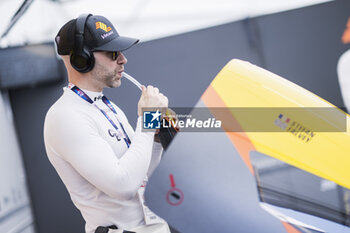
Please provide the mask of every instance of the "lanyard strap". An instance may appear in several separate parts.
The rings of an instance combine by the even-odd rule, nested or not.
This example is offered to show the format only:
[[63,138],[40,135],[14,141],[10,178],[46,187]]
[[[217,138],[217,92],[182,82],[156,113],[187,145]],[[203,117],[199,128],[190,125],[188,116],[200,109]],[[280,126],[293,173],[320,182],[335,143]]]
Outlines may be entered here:
[[[117,126],[106,112],[98,107],[85,92],[84,92],[78,87],[74,85],[74,86],[70,88],[70,89],[80,97],[91,104],[92,104],[97,108],[98,108],[103,115],[104,115],[114,128],[118,131],[120,131],[118,127]],[[115,114],[118,121],[122,129],[124,137],[123,138],[128,148],[130,147],[131,141],[126,132],[121,122],[118,118],[117,113],[115,109],[111,103],[107,98],[108,97],[103,96],[102,99],[102,100],[111,111]]]
[[117,113],[115,109],[108,98],[104,96],[103,95],[102,100],[113,112],[116,116],[117,119],[120,124],[121,127],[123,131],[125,136],[126,136],[128,147],[130,146],[131,142],[122,123],[121,122],[118,118]]

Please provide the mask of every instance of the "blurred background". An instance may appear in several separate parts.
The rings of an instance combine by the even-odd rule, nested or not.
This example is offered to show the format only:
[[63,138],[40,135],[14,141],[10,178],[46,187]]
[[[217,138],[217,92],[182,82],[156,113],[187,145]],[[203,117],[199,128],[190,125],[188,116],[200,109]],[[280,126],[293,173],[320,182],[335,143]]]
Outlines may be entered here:
[[[342,93],[348,90],[340,77],[347,77],[348,73],[339,74],[338,60],[350,49],[350,2],[346,0],[325,1],[317,0],[296,0],[292,1],[270,0],[219,0],[213,1],[185,0],[172,1],[164,0],[103,0],[99,1],[85,0],[0,0],[0,91],[0,233],[34,233],[84,233],[84,222],[79,212],[73,205],[63,184],[47,159],[43,139],[43,125],[46,112],[62,93],[62,89],[67,83],[66,72],[61,60],[57,57],[53,40],[60,27],[69,20],[78,17],[82,12],[106,16],[114,25],[120,34],[141,39],[141,43],[125,52],[128,62],[125,70],[143,84],[152,84],[160,88],[168,97],[172,107],[192,107],[223,66],[233,58],[245,60],[269,70],[309,90],[335,105],[346,110]],[[312,214],[345,225],[349,226],[350,194],[347,190],[331,182],[310,176],[281,163],[259,156],[253,163],[261,180],[257,183],[262,201]],[[132,125],[136,123],[137,102],[140,95],[139,90],[124,79],[120,88],[106,90],[105,94],[124,110]]]

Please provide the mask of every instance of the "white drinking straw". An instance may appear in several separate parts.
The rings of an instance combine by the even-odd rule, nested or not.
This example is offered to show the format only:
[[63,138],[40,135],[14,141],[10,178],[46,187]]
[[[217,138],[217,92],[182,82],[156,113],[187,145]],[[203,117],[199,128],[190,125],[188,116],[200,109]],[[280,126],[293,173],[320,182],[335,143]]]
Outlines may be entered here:
[[134,84],[141,90],[142,90],[141,86],[142,86],[137,80],[128,74],[124,72],[122,72],[122,75]]

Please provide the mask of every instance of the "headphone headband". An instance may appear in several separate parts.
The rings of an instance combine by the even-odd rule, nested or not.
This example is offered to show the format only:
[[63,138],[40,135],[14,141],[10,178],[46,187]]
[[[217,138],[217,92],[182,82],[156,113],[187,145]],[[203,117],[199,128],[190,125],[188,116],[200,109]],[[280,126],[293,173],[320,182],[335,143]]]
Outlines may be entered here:
[[86,22],[89,16],[93,15],[91,14],[82,14],[77,18],[76,23],[75,41],[75,51],[77,54],[81,54],[83,52],[84,42],[84,30]]

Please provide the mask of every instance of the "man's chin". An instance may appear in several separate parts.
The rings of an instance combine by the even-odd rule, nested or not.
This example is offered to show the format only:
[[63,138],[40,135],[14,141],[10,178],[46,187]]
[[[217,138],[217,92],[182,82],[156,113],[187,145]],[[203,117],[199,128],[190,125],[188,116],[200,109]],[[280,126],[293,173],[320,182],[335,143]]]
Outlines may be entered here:
[[120,86],[121,86],[121,80],[119,79],[115,81],[114,82],[109,84],[108,87],[112,88],[116,88]]

